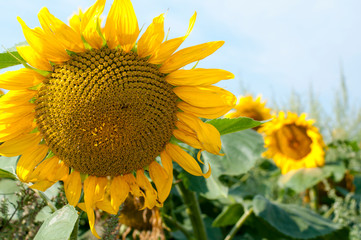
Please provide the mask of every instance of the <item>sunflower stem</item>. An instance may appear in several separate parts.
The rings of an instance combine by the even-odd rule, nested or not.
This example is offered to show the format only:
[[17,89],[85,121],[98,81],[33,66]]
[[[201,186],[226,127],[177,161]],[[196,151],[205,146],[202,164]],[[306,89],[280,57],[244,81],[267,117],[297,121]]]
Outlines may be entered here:
[[317,186],[318,185],[314,186],[309,189],[310,201],[310,205],[313,210],[317,212],[318,210],[318,193]]
[[189,190],[184,186],[183,182],[179,182],[177,185],[178,190],[182,196],[183,200],[187,207],[187,213],[191,221],[192,226],[195,239],[200,240],[207,240],[207,236],[204,222],[203,221],[201,216],[201,212],[199,204],[197,197],[195,193]]
[[57,209],[53,204],[49,198],[42,192],[36,189],[31,189],[35,192],[44,200],[50,209],[51,209],[52,213],[54,213]]
[[228,234],[224,240],[231,240],[239,230],[242,226],[243,224],[246,220],[253,212],[253,208],[249,208],[251,209],[245,211],[244,213],[231,230]]
[[187,239],[192,239],[192,236],[190,232],[186,229],[179,223],[175,220],[174,221],[173,217],[163,214],[164,215],[162,215],[164,219],[165,219],[171,223],[183,233]]

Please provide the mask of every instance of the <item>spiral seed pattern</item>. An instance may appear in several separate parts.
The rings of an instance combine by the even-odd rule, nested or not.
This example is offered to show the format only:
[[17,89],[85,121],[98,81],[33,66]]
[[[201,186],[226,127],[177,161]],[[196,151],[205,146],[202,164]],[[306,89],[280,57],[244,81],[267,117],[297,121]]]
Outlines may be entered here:
[[124,53],[119,50],[101,49],[89,51],[75,55],[68,62],[54,67],[54,71],[40,89],[36,102],[36,119],[38,127],[50,149],[69,166],[82,173],[97,176],[115,176],[128,173],[146,166],[158,156],[172,136],[172,132],[175,127],[177,109],[176,105],[177,97],[172,90],[172,86],[165,81],[165,75],[159,72],[156,65],[148,63],[146,59],[139,58],[135,53]]

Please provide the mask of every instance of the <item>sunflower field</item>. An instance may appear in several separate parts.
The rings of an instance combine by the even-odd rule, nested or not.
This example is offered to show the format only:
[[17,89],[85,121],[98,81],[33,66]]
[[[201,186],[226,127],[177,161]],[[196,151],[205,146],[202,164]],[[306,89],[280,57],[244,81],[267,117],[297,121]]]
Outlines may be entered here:
[[[223,45],[224,41],[212,41],[184,48],[180,47],[192,31],[198,13],[190,18],[187,31],[183,36],[169,39],[164,27],[165,14],[157,15],[148,26],[139,27],[131,0],[114,0],[106,17],[102,16],[106,0],[97,0],[91,7],[74,14],[66,24],[52,15],[46,7],[41,9],[38,16],[41,27],[31,28],[18,17],[26,42],[0,53],[0,121],[0,239],[70,240],[103,239],[166,239],[223,240],[239,239],[252,240],[269,239],[356,240],[361,238],[361,110],[350,109],[345,82],[341,77],[340,98],[335,98],[335,116],[329,117],[311,93],[307,107],[296,93],[284,106],[269,103],[259,95],[247,93],[237,97],[227,90],[214,85],[223,80],[231,80],[237,77],[228,70],[196,67],[199,62],[211,55]],[[17,70],[5,68],[17,66]]]

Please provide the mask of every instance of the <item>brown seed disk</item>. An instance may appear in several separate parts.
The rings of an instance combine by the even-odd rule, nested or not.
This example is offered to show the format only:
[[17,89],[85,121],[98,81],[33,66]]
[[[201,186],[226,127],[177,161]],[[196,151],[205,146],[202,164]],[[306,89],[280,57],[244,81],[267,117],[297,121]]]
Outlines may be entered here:
[[82,173],[98,176],[115,176],[128,173],[146,166],[158,156],[172,136],[172,132],[175,127],[177,109],[176,104],[177,97],[172,90],[172,86],[165,81],[165,75],[159,72],[157,66],[149,63],[144,59],[140,58],[134,53],[124,53],[119,50],[101,49],[78,54],[64,64],[56,65],[54,71],[41,88],[37,97],[36,116],[38,127],[50,149],[69,166]]

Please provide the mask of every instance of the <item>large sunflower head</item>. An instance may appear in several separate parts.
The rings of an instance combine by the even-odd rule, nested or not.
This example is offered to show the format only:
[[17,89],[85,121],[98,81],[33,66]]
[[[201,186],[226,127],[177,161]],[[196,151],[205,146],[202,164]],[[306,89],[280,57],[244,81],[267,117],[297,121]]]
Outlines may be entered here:
[[[172,159],[192,175],[208,177],[211,172],[203,173],[196,160],[184,151],[171,139],[176,138],[195,148],[219,154],[221,145],[219,132],[211,125],[203,122],[199,118],[217,118],[229,111],[235,104],[236,98],[230,92],[212,85],[220,80],[234,78],[233,74],[225,70],[196,68],[187,70],[182,67],[205,58],[223,45],[223,41],[209,42],[176,51],[188,36],[194,25],[196,14],[191,17],[188,30],[184,36],[164,41],[164,14],[158,15],[141,36],[133,6],[129,0],[115,0],[104,23],[100,20],[106,0],[99,0],[85,11],[72,16],[68,25],[56,18],[44,7],[38,14],[41,27],[31,29],[19,18],[28,46],[18,47],[18,51],[28,64],[25,68],[0,75],[0,88],[11,90],[0,99],[0,142],[4,142],[0,147],[0,154],[6,156],[20,156],[16,171],[20,180],[34,183],[33,188],[45,190],[57,181],[63,181],[67,198],[70,204],[78,206],[87,212],[92,233],[99,238],[94,228],[94,209],[98,208],[111,213],[116,213],[119,207],[129,194],[144,198],[144,207],[151,208],[162,205],[168,195],[172,184],[173,174]],[[84,202],[79,203],[83,191]],[[150,183],[149,178],[153,180],[155,187]]]
[[[225,117],[230,118],[244,117],[248,117],[258,121],[262,121],[266,120],[271,119],[271,109],[265,107],[266,102],[262,102],[261,100],[261,96],[259,96],[255,99],[250,95],[248,96],[243,96],[245,97],[240,96],[237,104],[234,108],[234,110],[226,114]],[[258,127],[255,129],[259,129]]]
[[324,165],[324,149],[323,151],[324,144],[323,139],[317,128],[313,126],[314,120],[306,120],[306,114],[298,115],[294,113],[288,112],[287,115],[283,112],[279,112],[278,116],[274,116],[273,120],[264,124],[260,130],[264,135],[265,146],[267,149],[263,154],[263,156],[274,160],[275,164],[280,168],[283,174],[295,169],[306,168],[312,168]]

